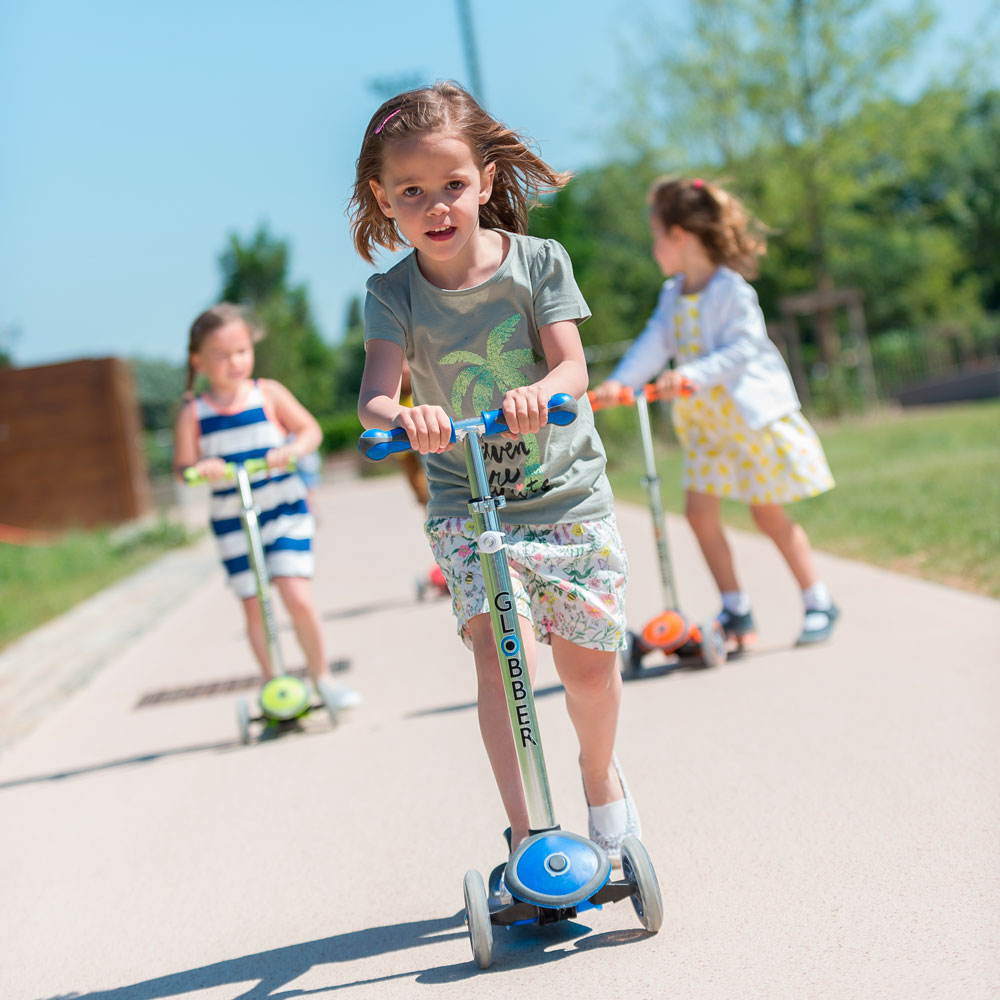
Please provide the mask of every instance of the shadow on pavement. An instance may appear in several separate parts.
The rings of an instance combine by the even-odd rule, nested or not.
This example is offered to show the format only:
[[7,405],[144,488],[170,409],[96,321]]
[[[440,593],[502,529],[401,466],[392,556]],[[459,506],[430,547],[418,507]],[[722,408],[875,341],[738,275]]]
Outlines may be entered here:
[[543,965],[572,956],[574,952],[622,945],[649,939],[650,935],[638,928],[590,935],[590,927],[571,921],[541,927],[516,927],[497,931],[493,965],[489,971],[478,970],[471,958],[459,964],[390,974],[369,979],[333,983],[313,989],[281,990],[315,966],[373,958],[397,951],[466,937],[463,910],[450,917],[375,927],[232,959],[115,988],[84,993],[61,993],[46,1000],[161,1000],[219,986],[255,983],[249,990],[234,995],[234,1000],[262,1000],[323,994],[342,989],[406,979],[432,986]]
[[[353,986],[359,983],[338,983],[314,990],[295,990],[288,993],[276,992],[318,965],[359,960],[455,938],[466,938],[463,910],[452,916],[370,928],[236,958],[115,988],[84,993],[60,994],[48,1000],[157,1000],[213,987],[257,981],[255,986],[234,996],[234,1000],[258,1000],[278,996],[302,996]],[[404,974],[386,976],[373,982],[415,976],[423,973],[409,972]]]
[[[442,714],[446,714],[476,709],[477,701],[471,701],[435,708],[423,709],[406,714],[404,718],[409,719]],[[535,700],[563,692],[565,688],[560,684],[536,689],[533,693]]]
[[117,768],[149,763],[158,760],[176,756],[213,751],[224,751],[242,748],[238,741],[234,740],[157,751],[122,759],[47,774],[0,781],[0,791],[26,785],[67,779]]

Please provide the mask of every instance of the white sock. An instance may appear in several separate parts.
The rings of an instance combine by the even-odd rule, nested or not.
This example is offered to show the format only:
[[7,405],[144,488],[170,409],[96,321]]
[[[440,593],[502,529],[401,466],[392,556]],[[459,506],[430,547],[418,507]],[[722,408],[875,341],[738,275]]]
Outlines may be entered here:
[[803,598],[806,611],[821,611],[829,609],[832,604],[832,599],[829,591],[826,585],[822,580],[803,590]]
[[605,836],[614,836],[625,832],[627,827],[627,811],[625,799],[623,798],[601,806],[589,806],[591,819],[597,832]]
[[728,591],[721,594],[724,609],[731,614],[736,615],[743,615],[748,613],[751,609],[751,603],[749,597],[745,592],[739,591]]

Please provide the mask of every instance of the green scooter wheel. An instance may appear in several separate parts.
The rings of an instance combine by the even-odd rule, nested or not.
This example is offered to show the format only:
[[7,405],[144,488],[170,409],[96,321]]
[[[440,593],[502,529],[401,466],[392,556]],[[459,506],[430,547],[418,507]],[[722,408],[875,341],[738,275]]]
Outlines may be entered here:
[[268,719],[275,721],[286,721],[299,717],[309,710],[311,700],[308,687],[301,679],[288,675],[280,675],[269,680],[261,689],[259,699],[261,713]]

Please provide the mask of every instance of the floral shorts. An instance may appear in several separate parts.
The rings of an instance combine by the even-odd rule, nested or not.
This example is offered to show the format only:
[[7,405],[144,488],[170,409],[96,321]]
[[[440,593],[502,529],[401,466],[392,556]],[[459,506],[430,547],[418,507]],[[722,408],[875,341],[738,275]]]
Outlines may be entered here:
[[[518,616],[532,621],[538,641],[549,644],[552,632],[581,647],[615,652],[625,647],[625,590],[629,565],[613,513],[604,518],[587,522],[540,525],[503,525],[506,554]],[[490,609],[479,558],[473,519],[468,517],[431,518],[424,527],[435,558],[444,574],[451,594],[459,633],[466,645],[471,647],[468,621]]]

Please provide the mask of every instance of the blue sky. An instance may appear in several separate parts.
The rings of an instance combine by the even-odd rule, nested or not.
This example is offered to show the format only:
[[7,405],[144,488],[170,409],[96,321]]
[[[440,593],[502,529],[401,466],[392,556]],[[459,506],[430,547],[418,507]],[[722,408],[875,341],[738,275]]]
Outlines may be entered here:
[[[344,213],[362,129],[379,101],[370,87],[373,80],[405,76],[468,81],[455,0],[348,4],[327,0],[75,0],[0,0],[0,344],[20,366],[109,354],[183,360],[189,322],[219,291],[218,257],[231,231],[248,237],[261,222],[292,246],[292,279],[306,283],[321,330],[332,341],[341,335],[349,296],[362,293],[371,268],[355,257]],[[643,4],[471,0],[486,104],[496,116],[534,139],[544,157],[560,169],[577,169],[603,160],[621,64],[622,43]],[[948,72],[955,44],[975,38],[985,16],[996,29],[998,0],[937,0],[942,15],[933,37],[919,55],[917,80]]]

